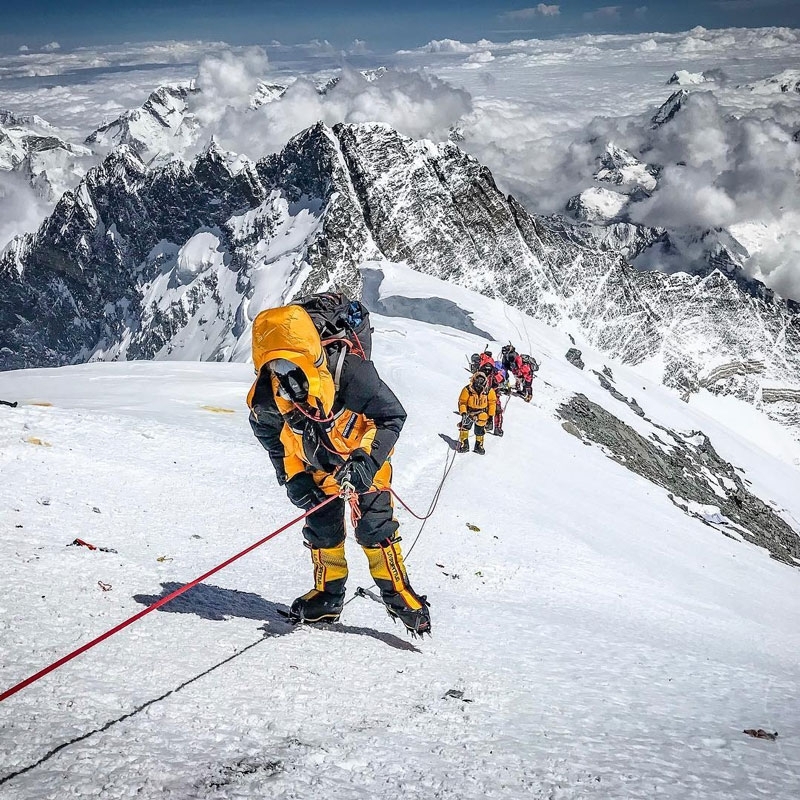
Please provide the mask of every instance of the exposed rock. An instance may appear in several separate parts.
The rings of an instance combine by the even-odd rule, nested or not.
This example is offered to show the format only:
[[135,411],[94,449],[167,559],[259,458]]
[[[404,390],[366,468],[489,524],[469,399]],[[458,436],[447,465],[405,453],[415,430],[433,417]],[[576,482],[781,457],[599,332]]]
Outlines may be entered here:
[[597,376],[601,386],[605,389],[617,400],[626,404],[640,417],[644,417],[645,413],[641,408],[635,398],[628,398],[617,390],[606,378],[603,374],[593,370],[594,374]]
[[566,432],[575,437],[583,441],[583,435],[578,427],[572,422],[568,420],[564,420],[562,423],[562,427]]
[[575,348],[570,348],[565,355],[566,360],[574,366],[582,370],[584,369],[585,365],[581,358],[582,352]]
[[800,404],[800,389],[762,388],[762,402],[769,403],[790,402]]
[[[250,320],[265,304],[285,302],[298,294],[334,286],[357,295],[361,293],[360,263],[385,258],[480,292],[490,290],[508,303],[556,326],[569,322],[593,346],[631,365],[655,359],[664,365],[663,381],[688,396],[718,364],[764,360],[763,373],[750,376],[756,387],[732,385],[732,390],[755,403],[761,385],[800,388],[800,317],[796,304],[779,300],[761,284],[733,281],[717,269],[702,277],[639,271],[591,233],[592,226],[531,214],[497,189],[490,171],[451,142],[412,141],[384,125],[317,125],[294,137],[282,152],[254,164],[212,146],[191,165],[176,163],[150,170],[130,148],[118,148],[73,191],[65,195],[40,230],[0,256],[0,368],[64,364],[91,358],[180,357],[227,359],[247,357]],[[787,417],[781,404],[764,404],[769,413]]]
[[637,188],[649,193],[655,189],[660,170],[657,166],[645,164],[634,156],[628,151],[609,141],[603,154],[599,157],[600,167],[594,176],[596,180],[624,187],[627,193],[631,193]]
[[546,218],[540,218],[553,232],[557,232],[564,240],[590,250],[622,256],[631,262],[658,242],[667,242],[666,230],[625,222],[614,222],[603,224],[599,221],[595,223],[577,222],[565,217],[554,215]]
[[680,89],[672,94],[661,106],[651,120],[654,127],[657,127],[671,121],[684,105],[686,100],[689,96],[689,92],[684,89]]
[[[676,504],[693,514],[691,503],[718,509],[723,532],[767,549],[773,557],[793,566],[800,566],[800,534],[793,529],[764,502],[749,491],[734,466],[721,458],[714,449],[708,437],[699,431],[683,434],[661,426],[654,426],[648,439],[582,394],[578,394],[560,407],[559,415],[577,427],[586,438],[602,446],[608,456],[630,470],[677,496]],[[706,514],[705,523],[713,524]]]
[[459,143],[465,141],[466,137],[464,133],[463,127],[459,126],[452,126],[449,130],[448,139],[455,143]]
[[729,379],[734,376],[742,376],[754,374],[763,374],[765,368],[765,364],[763,360],[743,362],[731,362],[717,366],[706,375],[699,378],[699,384],[702,388],[711,389],[716,385]]

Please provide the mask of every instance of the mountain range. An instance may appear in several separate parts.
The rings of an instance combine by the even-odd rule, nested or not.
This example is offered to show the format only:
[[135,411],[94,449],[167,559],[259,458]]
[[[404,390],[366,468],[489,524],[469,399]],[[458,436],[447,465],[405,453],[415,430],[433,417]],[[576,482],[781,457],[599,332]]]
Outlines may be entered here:
[[[131,146],[119,146],[72,191],[65,193],[39,231],[18,240],[0,259],[0,367],[7,369],[103,359],[160,358],[243,360],[248,356],[249,321],[264,306],[286,302],[296,295],[333,287],[360,295],[359,263],[378,258],[405,263],[422,272],[504,300],[627,363],[642,366],[685,395],[703,388],[747,399],[784,423],[800,423],[800,317],[796,303],[782,300],[756,281],[738,282],[717,268],[704,275],[666,274],[637,270],[622,256],[612,228],[593,229],[564,217],[534,215],[499,190],[490,171],[451,142],[414,141],[381,124],[315,125],[293,138],[281,152],[255,162],[212,145],[190,164],[179,161],[149,169]],[[631,235],[622,225],[619,239]]]

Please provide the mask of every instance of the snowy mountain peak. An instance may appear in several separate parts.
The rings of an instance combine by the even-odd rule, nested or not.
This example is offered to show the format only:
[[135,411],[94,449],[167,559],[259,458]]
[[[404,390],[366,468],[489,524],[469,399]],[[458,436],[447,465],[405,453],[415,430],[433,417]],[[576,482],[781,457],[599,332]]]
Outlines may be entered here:
[[658,167],[645,164],[626,150],[616,145],[612,142],[608,142],[605,151],[599,158],[600,168],[594,175],[596,180],[606,182],[625,187],[628,192],[634,191],[638,188],[650,192],[656,188],[659,171]]
[[281,98],[286,91],[287,87],[279,84],[264,82],[258,82],[256,89],[251,98],[249,106],[251,111]]
[[349,68],[330,78],[323,83],[317,86],[317,92],[322,95],[326,95],[330,91],[339,85],[345,75],[353,76],[357,82],[363,80],[369,83],[375,82],[384,76],[388,70],[386,66],[359,71],[355,71]]
[[630,199],[624,194],[603,188],[594,187],[586,190],[570,199],[566,205],[566,210],[573,214],[576,219],[589,222],[608,222],[619,219]]
[[23,175],[39,197],[49,201],[56,199],[85,173],[92,155],[92,151],[83,146],[69,143],[55,133],[54,127],[36,115],[16,115],[0,110],[0,170],[13,171]]
[[86,143],[104,151],[123,145],[130,147],[147,163],[162,157],[171,158],[174,153],[180,152],[194,140],[196,125],[189,111],[189,99],[200,91],[190,85],[161,86],[153,91],[141,107],[127,111],[111,122],[97,129],[86,138]]
[[684,70],[676,70],[667,81],[667,85],[696,85],[708,81],[704,73],[694,73]]
[[778,92],[785,93],[800,93],[800,69],[791,68],[764,79],[746,84],[745,88],[755,92],[770,93]]
[[38,115],[34,114],[30,115],[25,114],[21,115],[5,109],[0,109],[0,126],[9,127],[17,127],[22,128],[29,127],[48,130],[55,130],[53,126],[47,121]]

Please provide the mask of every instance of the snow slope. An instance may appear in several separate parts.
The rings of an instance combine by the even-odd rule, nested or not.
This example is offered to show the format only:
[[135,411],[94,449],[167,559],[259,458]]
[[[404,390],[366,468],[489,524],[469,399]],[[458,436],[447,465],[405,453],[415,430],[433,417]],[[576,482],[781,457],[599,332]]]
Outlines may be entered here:
[[[543,362],[530,406],[512,398],[503,439],[487,438],[487,456],[459,455],[445,483],[438,508],[407,560],[412,581],[432,602],[434,638],[410,641],[369,599],[356,598],[346,607],[341,624],[324,629],[288,627],[276,612],[310,586],[311,571],[298,529],[286,532],[196,589],[0,704],[0,798],[111,798],[495,798],[796,798],[800,793],[800,572],[681,513],[664,492],[565,432],[553,411],[572,393],[581,392],[621,416],[629,410],[604,391],[589,370],[609,364],[620,388],[663,424],[705,430],[721,455],[742,468],[758,494],[800,520],[795,443],[767,418],[736,433],[740,407],[709,395],[689,406],[640,374],[580,346],[588,368],[581,372],[562,358],[570,339],[499,303],[388,264],[374,298],[395,316],[374,315],[373,358],[410,413],[394,458],[396,491],[413,509],[423,513],[436,489],[456,435],[454,410],[467,356],[487,341],[463,328],[486,331],[497,348],[509,338]],[[132,362],[0,373],[0,399],[21,401],[16,409],[0,406],[0,551],[5,579],[0,604],[0,689],[8,687],[272,531],[295,514],[247,423],[244,399],[253,371],[245,364]],[[365,558],[349,539],[350,589],[370,585]],[[420,524],[400,509],[406,551],[413,543]],[[742,729],[758,727],[781,734],[776,741],[752,739]],[[77,537],[117,553],[66,546]]]

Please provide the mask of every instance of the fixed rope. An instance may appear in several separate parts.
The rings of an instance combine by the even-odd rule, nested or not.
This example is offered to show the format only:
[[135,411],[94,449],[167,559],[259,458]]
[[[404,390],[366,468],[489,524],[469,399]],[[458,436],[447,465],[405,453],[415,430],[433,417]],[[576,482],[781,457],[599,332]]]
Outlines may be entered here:
[[[292,520],[205,573],[179,588],[127,619],[6,690],[0,694],[0,703],[124,629],[148,614],[162,607],[187,591],[264,544],[284,531],[298,523],[339,497],[344,499],[351,512],[351,521],[355,528],[360,516],[360,510],[358,504],[358,495],[346,484],[341,493],[332,495],[306,512]],[[434,513],[445,481],[455,460],[455,452],[451,451],[453,458],[448,457],[443,475],[435,492],[427,513],[423,516],[416,514],[390,487],[388,490],[406,510],[418,519],[422,520],[422,525],[406,555],[410,553],[420,537],[426,522]]]
[[297,517],[212,569],[152,604],[133,616],[125,620],[104,633],[61,658],[0,694],[0,702],[5,700],[115,634],[155,610],[165,605],[187,591],[262,545],[339,497],[338,493],[329,497],[305,513]]
[[411,545],[405,555],[406,560],[410,555],[421,535],[428,520],[434,513],[446,480],[456,460],[457,452],[451,448],[448,452],[442,477],[436,489],[426,514],[421,516],[414,513],[402,499],[390,488],[392,494],[404,508],[416,518],[422,521],[420,528]]

